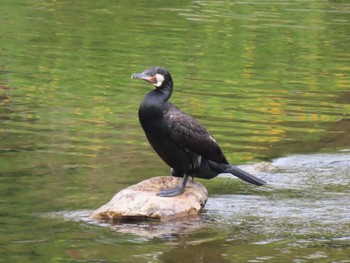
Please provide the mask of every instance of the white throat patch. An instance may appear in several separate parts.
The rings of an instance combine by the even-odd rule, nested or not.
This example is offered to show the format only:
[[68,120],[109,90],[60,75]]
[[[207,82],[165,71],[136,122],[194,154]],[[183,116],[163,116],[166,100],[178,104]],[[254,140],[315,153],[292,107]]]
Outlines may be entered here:
[[164,76],[160,74],[156,74],[155,77],[156,75],[157,83],[152,84],[157,87],[160,87],[162,84],[164,80]]

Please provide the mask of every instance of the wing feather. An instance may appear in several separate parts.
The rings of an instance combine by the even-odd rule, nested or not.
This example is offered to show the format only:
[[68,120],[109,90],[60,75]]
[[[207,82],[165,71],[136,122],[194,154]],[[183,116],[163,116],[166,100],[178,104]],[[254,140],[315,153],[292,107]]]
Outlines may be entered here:
[[209,131],[194,118],[191,116],[183,112],[168,102],[168,106],[164,113],[164,117],[166,120],[171,138],[179,145],[187,151],[193,153],[200,155],[205,158],[219,163],[228,163],[216,141]]

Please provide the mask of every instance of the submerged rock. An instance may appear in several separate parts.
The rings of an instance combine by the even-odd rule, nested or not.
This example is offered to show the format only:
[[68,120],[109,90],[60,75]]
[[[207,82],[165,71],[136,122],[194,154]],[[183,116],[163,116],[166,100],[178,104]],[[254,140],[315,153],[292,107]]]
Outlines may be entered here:
[[90,216],[94,219],[100,219],[110,221],[116,221],[126,219],[156,219],[164,221],[198,214],[204,207],[208,198],[208,193],[205,187],[201,183],[188,181],[185,192],[181,195],[173,197],[161,197],[157,196],[157,193],[164,189],[173,188],[178,187],[182,179],[170,176],[165,176],[163,177],[154,177],[122,190],[115,195],[109,202],[93,212]]

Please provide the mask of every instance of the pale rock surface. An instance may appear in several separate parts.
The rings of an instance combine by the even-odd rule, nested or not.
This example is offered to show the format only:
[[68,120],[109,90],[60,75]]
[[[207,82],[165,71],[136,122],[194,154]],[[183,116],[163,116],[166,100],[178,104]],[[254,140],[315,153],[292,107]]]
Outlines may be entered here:
[[181,195],[173,197],[160,197],[156,194],[162,190],[179,186],[182,179],[170,176],[164,176],[162,177],[154,177],[126,188],[117,193],[109,202],[93,212],[90,216],[94,219],[113,221],[111,222],[126,219],[156,219],[164,221],[198,214],[204,207],[208,198],[208,193],[206,188],[202,184],[188,180],[185,192]]

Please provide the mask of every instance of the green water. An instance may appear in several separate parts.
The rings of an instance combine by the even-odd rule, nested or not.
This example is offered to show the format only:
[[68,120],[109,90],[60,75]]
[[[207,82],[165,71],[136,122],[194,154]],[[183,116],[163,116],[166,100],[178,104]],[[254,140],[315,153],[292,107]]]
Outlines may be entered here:
[[[350,3],[346,1],[305,0],[295,1],[81,1],[1,0],[0,5],[0,262],[342,262],[350,263],[350,45]],[[155,65],[169,68],[175,82],[175,89],[171,101],[200,120],[212,132],[230,161],[256,173],[270,183],[266,187],[258,188],[225,177],[203,182],[211,195],[202,217],[167,224],[141,223],[110,226],[89,221],[87,214],[108,201],[119,189],[153,176],[168,175],[169,169],[152,151],[138,122],[137,111],[143,96],[152,87],[143,82],[130,81],[131,74]],[[254,168],[253,164],[273,160],[271,169],[260,170]]]

